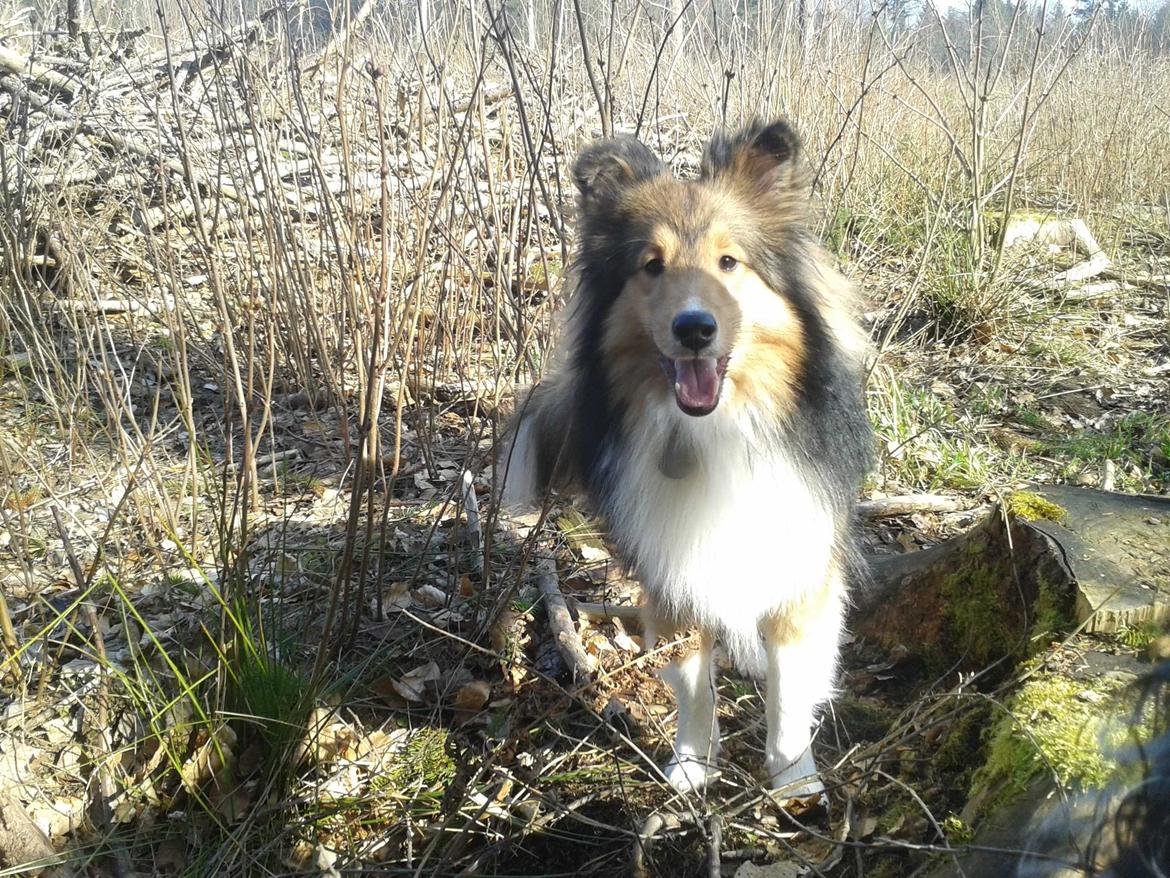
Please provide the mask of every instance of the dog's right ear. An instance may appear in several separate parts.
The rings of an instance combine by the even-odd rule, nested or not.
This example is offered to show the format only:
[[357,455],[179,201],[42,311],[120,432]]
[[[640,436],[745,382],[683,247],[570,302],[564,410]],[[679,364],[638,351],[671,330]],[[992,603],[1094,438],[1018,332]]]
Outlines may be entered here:
[[635,184],[663,174],[666,169],[664,164],[643,144],[631,135],[593,143],[581,153],[573,167],[573,177],[578,190],[581,209],[586,213],[601,214],[611,212],[623,191]]

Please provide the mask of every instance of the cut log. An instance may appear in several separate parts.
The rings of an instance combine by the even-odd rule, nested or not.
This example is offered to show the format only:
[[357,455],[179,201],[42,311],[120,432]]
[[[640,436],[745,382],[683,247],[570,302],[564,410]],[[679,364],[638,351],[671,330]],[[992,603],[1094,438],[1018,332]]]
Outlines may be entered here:
[[1164,621],[1170,612],[1170,496],[1134,495],[1065,486],[1053,486],[1037,490],[1039,495],[1062,508],[1066,513],[1059,521],[1039,519],[1030,525],[1058,547],[1074,582],[1076,621],[1089,633],[1111,633],[1148,622]]
[[[1060,582],[1069,579],[1044,541],[996,507],[967,532],[936,547],[917,552],[871,559],[869,581],[853,590],[852,630],[888,647],[903,646],[911,653],[946,664],[960,659],[969,667],[982,667],[1006,654],[1024,655],[1039,590],[1038,577]],[[1029,575],[1044,566],[1043,574]]]

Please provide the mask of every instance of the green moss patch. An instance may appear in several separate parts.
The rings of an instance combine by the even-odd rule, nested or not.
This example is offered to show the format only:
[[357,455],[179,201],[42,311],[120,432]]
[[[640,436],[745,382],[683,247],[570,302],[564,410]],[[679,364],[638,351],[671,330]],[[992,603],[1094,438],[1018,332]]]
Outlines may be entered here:
[[956,814],[950,814],[941,822],[941,827],[946,835],[948,843],[952,845],[960,845],[970,843],[974,837],[974,829]]
[[1046,577],[1042,575],[1037,575],[1037,595],[1032,605],[1031,652],[1034,653],[1047,647],[1051,640],[1068,632],[1075,625],[1074,608],[1071,594],[1065,594]]
[[1026,491],[1017,491],[1009,495],[1006,500],[1006,506],[1010,514],[1017,518],[1029,521],[1045,520],[1061,523],[1067,518],[1067,511],[1062,507],[1046,499],[1035,493]]
[[1126,741],[1124,728],[1112,721],[1118,716],[1117,691],[1123,684],[1115,679],[1080,681],[1056,674],[1040,674],[1026,681],[1011,699],[1010,712],[996,720],[989,737],[986,763],[973,775],[972,798],[981,800],[984,813],[1015,798],[1026,790],[1033,780],[1051,771],[1063,787],[1070,789],[1101,788],[1115,771],[1116,765],[1107,753]]
[[1006,612],[1000,596],[1002,573],[996,566],[972,559],[962,570],[946,578],[941,588],[946,616],[954,636],[955,653],[966,655],[970,661],[978,665],[984,665],[1007,654],[1019,652],[1015,645],[1021,640],[1020,632],[1014,629],[1012,614]]
[[992,706],[990,702],[979,700],[970,703],[959,715],[943,737],[932,759],[935,769],[942,774],[955,779],[955,784],[965,787],[970,785],[971,777],[978,764],[978,756],[992,713]]
[[877,740],[887,733],[899,712],[878,699],[861,697],[846,693],[834,700],[833,711],[842,728],[854,739],[863,740]]

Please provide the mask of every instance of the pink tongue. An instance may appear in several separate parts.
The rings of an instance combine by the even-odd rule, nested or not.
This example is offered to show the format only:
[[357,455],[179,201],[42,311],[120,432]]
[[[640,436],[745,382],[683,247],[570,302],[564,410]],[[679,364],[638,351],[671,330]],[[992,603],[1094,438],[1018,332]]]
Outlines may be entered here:
[[710,408],[716,404],[719,392],[719,383],[715,358],[698,358],[694,359],[678,359],[674,360],[676,382],[675,386],[676,396],[680,404],[688,408],[703,409]]

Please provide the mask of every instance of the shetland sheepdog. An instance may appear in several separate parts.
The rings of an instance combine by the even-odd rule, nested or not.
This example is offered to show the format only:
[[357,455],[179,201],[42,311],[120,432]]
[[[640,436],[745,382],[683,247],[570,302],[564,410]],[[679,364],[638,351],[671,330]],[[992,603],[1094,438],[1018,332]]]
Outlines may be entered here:
[[869,461],[872,439],[863,401],[864,338],[852,315],[852,287],[835,270],[806,225],[808,186],[796,134],[781,120],[711,139],[696,179],[679,179],[642,143],[629,136],[595,143],[580,155],[572,172],[579,196],[576,286],[551,370],[518,407],[502,452],[505,506],[537,501],[546,489],[581,489],[606,521],[611,539],[644,586],[645,648],[676,629],[699,628],[699,650],[662,672],[678,696],[678,731],[665,776],[679,790],[699,790],[713,777],[719,738],[711,652],[718,641],[741,672],[766,678],[767,727],[765,769],[769,783],[796,798],[823,790],[810,749],[815,710],[832,692],[849,577],[858,564],[851,529],[857,491]]

